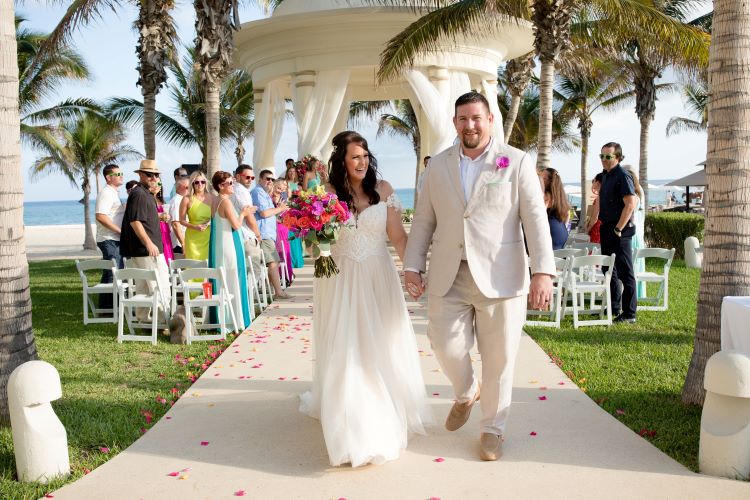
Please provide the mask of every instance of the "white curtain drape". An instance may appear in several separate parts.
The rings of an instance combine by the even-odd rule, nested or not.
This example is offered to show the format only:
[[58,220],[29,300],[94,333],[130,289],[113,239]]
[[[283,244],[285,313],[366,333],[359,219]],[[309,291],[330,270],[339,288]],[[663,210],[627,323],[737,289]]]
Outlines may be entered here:
[[308,85],[309,81],[302,82],[305,86],[298,86],[296,77],[292,82],[291,93],[298,134],[298,156],[301,157],[307,154],[311,154],[321,158],[324,147],[333,129],[347,91],[350,70],[333,70],[319,71],[312,80],[313,85]]
[[348,129],[348,124],[351,100],[351,96],[347,93],[341,104],[339,112],[328,138],[322,149],[320,160],[327,164],[329,158],[333,150],[332,141],[333,137],[337,134]]
[[281,137],[286,111],[284,92],[286,84],[283,80],[274,80],[267,84],[262,95],[262,101],[256,105],[255,120],[255,130],[253,156],[253,165],[257,171],[264,169],[274,169],[274,154],[278,146]]
[[494,138],[500,144],[504,144],[504,139],[503,118],[498,103],[497,82],[492,82],[485,80],[481,80],[482,90],[482,94],[489,100],[490,111],[494,116]]
[[422,151],[424,155],[435,155],[453,144],[456,136],[452,121],[455,101],[459,96],[471,90],[470,80],[466,72],[450,71],[448,85],[437,85],[430,81],[423,71],[418,69],[413,69],[406,73],[405,77],[421,107],[429,128],[427,132],[429,136],[430,151]]

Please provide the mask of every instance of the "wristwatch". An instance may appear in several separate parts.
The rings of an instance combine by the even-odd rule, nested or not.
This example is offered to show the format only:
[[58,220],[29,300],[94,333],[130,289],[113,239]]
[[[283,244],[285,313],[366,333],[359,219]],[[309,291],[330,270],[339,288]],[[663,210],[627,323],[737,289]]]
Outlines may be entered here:
[[621,234],[622,230],[616,227],[614,229],[615,234],[619,236],[621,236]]

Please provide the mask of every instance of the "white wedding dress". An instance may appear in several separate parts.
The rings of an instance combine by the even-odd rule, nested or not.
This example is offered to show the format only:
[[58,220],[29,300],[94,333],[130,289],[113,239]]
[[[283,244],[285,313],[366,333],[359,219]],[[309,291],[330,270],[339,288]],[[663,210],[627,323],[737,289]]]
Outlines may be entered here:
[[320,420],[331,464],[336,466],[349,462],[354,467],[370,463],[379,464],[396,458],[407,445],[407,432],[425,433],[425,425],[431,421],[415,338],[395,264],[387,249],[386,224],[388,210],[401,210],[398,199],[393,194],[387,200],[363,210],[356,221],[351,217],[331,251],[340,273],[330,278],[315,279],[313,325],[316,357],[313,390],[301,396],[301,411]]

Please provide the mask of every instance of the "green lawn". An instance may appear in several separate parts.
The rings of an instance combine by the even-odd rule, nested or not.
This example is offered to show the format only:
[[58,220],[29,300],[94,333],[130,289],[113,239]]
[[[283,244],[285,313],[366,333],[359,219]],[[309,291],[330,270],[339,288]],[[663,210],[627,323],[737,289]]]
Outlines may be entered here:
[[[527,326],[526,331],[594,401],[634,431],[639,433],[668,455],[693,470],[697,470],[697,461],[701,408],[681,404],[680,394],[692,353],[700,270],[685,268],[684,262],[675,260],[670,273],[670,302],[668,311],[639,311],[637,324],[608,327],[584,327],[574,330],[569,315],[559,329]],[[650,265],[649,270],[661,270]]]
[[[190,346],[171,345],[166,337],[161,337],[157,346],[139,342],[116,343],[116,324],[83,325],[81,284],[73,261],[54,261],[43,263],[30,263],[34,331],[40,358],[54,365],[61,375],[63,398],[52,404],[67,431],[72,475],[68,480],[57,481],[47,486],[17,483],[10,428],[0,429],[0,499],[38,498],[102,464],[131,444],[166,412],[172,402],[191,385],[190,377],[201,374],[203,363],[210,364],[227,343],[197,343]],[[193,360],[182,362],[175,358],[179,356]]]

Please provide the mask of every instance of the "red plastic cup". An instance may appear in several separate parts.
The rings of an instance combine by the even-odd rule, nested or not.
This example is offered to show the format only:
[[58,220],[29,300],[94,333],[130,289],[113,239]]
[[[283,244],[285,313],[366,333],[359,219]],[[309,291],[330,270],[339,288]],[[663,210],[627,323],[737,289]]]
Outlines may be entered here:
[[212,284],[209,282],[204,282],[203,285],[203,294],[204,298],[209,299],[213,298],[212,297]]

